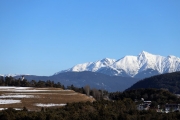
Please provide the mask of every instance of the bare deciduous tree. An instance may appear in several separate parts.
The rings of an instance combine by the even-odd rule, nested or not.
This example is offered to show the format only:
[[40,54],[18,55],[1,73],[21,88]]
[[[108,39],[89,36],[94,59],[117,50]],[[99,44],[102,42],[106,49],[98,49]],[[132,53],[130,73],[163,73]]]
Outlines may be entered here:
[[87,85],[84,87],[84,91],[85,91],[87,96],[89,96],[90,91],[90,87],[91,86]]
[[93,96],[96,100],[100,100],[101,93],[95,88],[93,90],[92,88]]

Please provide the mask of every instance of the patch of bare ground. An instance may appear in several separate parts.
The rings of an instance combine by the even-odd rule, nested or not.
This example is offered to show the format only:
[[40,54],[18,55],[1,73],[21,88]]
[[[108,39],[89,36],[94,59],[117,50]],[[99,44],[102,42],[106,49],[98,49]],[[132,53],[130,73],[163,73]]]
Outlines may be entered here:
[[[58,88],[29,88],[27,89],[23,89],[19,91],[14,90],[6,91],[1,91],[0,89],[0,96],[8,96],[8,99],[19,100],[21,100],[21,103],[7,104],[0,104],[0,108],[7,108],[11,107],[14,108],[18,108],[22,109],[24,107],[31,111],[37,111],[41,110],[41,107],[36,106],[36,104],[63,104],[75,102],[83,102],[90,101],[90,102],[94,101],[94,99],[87,96],[86,95],[75,92],[72,90],[65,90]],[[31,95],[34,97],[27,98],[29,97],[18,98],[14,97],[16,95]],[[54,107],[61,107],[59,106],[51,106]],[[13,96],[13,98],[11,98],[11,96],[12,94]]]

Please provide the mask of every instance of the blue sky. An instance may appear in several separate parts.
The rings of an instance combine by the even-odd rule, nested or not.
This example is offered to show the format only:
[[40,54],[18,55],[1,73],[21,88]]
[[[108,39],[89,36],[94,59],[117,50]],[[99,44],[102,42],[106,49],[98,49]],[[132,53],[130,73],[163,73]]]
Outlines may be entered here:
[[0,0],[0,74],[22,74],[47,75],[51,75],[58,71],[66,69],[80,63],[95,61],[108,57],[109,58],[119,59],[126,55],[137,55],[143,50],[154,54],[163,55],[161,56],[174,55],[180,58],[180,0],[110,0],[32,0]]

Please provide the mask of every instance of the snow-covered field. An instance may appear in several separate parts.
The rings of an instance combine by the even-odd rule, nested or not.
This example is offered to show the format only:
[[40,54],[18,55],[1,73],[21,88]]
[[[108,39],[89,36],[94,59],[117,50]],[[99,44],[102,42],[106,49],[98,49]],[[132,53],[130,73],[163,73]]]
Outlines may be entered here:
[[65,106],[67,104],[56,104],[50,103],[46,104],[38,103],[34,105],[37,105],[35,106],[42,107],[47,107],[60,106]]
[[[15,110],[22,110],[22,108],[12,108]],[[0,110],[5,110],[9,108],[7,108],[0,108]]]
[[6,110],[8,108],[0,108],[0,110]]
[[15,87],[11,86],[13,87],[9,86],[0,86],[0,91],[6,91],[21,92],[42,92],[55,91],[55,92],[60,91],[70,91],[72,90],[67,90],[57,89],[55,90],[46,88],[42,88],[28,87]]
[[8,104],[21,103],[21,100],[17,100],[9,99],[0,99],[0,104]]
[[4,94],[0,96],[0,98],[33,98],[35,96],[33,95],[17,95],[19,94],[15,95],[4,95]]
[[0,90],[3,89],[7,90],[8,89],[23,89],[21,90],[31,89],[33,87],[20,87],[8,86],[0,86]]

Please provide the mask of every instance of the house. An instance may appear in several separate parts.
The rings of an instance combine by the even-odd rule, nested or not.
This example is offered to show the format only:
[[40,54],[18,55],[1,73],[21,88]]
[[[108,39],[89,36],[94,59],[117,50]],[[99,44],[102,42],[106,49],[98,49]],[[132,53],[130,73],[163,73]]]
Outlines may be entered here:
[[168,104],[168,102],[165,106],[165,113],[174,112],[175,111],[179,111],[180,109],[180,104]]
[[137,109],[140,110],[149,110],[151,103],[151,101],[143,101],[142,103],[137,105]]

